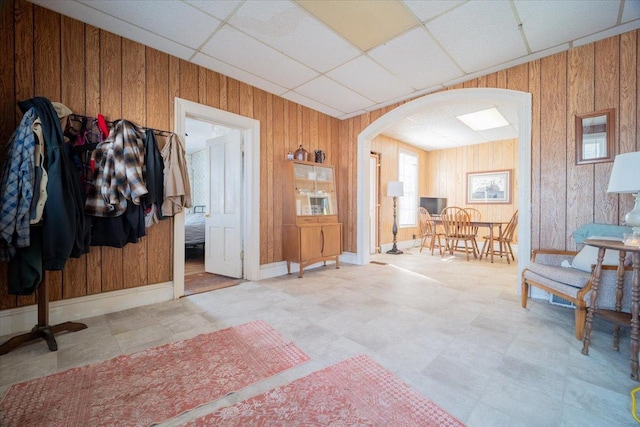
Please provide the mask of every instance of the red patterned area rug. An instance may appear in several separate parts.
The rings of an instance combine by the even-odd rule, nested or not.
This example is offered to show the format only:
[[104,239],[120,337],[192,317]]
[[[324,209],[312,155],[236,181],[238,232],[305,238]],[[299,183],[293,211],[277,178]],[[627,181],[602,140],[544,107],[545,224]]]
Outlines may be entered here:
[[198,336],[194,338],[153,348],[131,355],[124,355],[105,361],[13,385],[8,390],[0,404],[0,426],[146,426],[169,419],[309,360],[307,355],[262,320],[245,324]]
[[458,427],[464,425],[437,405],[424,397],[367,356],[361,355],[329,367],[255,397],[221,409],[211,414],[192,421],[188,426],[364,426]]

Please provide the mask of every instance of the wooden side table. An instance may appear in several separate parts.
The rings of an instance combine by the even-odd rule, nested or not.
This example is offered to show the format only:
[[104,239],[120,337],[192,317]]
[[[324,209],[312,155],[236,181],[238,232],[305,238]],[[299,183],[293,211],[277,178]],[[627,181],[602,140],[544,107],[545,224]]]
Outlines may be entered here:
[[[638,372],[639,364],[638,359],[640,323],[638,318],[639,312],[640,288],[640,247],[625,246],[621,241],[613,241],[594,239],[585,239],[584,244],[599,248],[596,267],[594,273],[594,282],[592,287],[591,302],[587,314],[583,344],[582,354],[588,355],[593,317],[596,314],[617,325],[631,326],[630,342],[631,352],[631,379],[639,381]],[[617,310],[596,309],[604,255],[607,249],[620,251],[618,271],[618,287],[616,306]],[[624,278],[624,259],[627,252],[632,252],[632,264],[633,268],[631,292],[631,314],[619,311],[622,298],[622,282]],[[614,348],[618,345],[614,342]]]

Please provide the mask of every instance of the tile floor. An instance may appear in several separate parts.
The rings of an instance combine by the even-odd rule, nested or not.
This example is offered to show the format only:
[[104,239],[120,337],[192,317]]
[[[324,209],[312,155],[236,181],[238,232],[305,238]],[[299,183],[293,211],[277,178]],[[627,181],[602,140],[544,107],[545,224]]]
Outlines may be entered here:
[[573,337],[573,311],[537,300],[531,302],[527,310],[521,309],[516,267],[502,262],[466,261],[462,255],[444,259],[413,249],[401,256],[377,255],[368,266],[342,265],[339,271],[330,266],[306,271],[303,280],[294,275],[254,282],[163,303],[86,319],[89,329],[57,337],[60,350],[50,353],[43,341],[28,344],[0,358],[0,395],[13,383],[51,373],[257,319],[264,319],[310,355],[311,361],[163,424],[168,427],[275,387],[357,354],[366,353],[469,426],[635,426],[631,413],[630,391],[640,384],[629,379],[629,330],[623,330],[620,353],[611,350],[610,325],[598,320],[594,325],[589,357],[580,354],[582,344]]

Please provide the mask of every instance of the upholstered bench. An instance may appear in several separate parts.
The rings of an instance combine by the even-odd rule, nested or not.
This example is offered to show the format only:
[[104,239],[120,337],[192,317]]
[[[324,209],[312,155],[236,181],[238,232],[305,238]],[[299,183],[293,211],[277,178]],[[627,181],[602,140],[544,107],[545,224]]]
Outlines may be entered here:
[[[594,268],[597,261],[597,248],[585,246],[579,252],[556,250],[533,250],[531,261],[522,273],[522,307],[526,309],[530,286],[536,287],[571,302],[575,305],[575,335],[580,341],[583,337],[587,308],[590,304],[590,295],[594,277]],[[618,273],[619,255],[617,251],[606,251],[603,263],[600,289],[598,299],[598,308],[616,309],[616,288],[618,281]],[[582,244],[585,239],[591,237],[621,239],[624,233],[629,232],[630,228],[626,227],[604,224],[589,224],[576,230],[573,234],[576,243]],[[623,297],[621,311],[630,312],[630,296],[632,269],[627,266],[624,271],[623,284]]]

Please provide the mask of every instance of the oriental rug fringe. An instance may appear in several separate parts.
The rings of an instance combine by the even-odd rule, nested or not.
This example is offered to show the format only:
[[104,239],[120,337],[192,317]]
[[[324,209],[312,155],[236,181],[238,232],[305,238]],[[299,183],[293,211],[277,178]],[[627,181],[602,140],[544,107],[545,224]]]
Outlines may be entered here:
[[12,385],[7,391],[0,404],[0,426],[146,426],[167,420],[309,360],[307,355],[263,321],[255,321],[192,338],[78,368]]
[[187,423],[190,427],[211,426],[341,426],[420,427],[460,427],[465,425],[437,405],[420,394],[367,356],[361,355],[321,370],[252,398],[248,399]]

